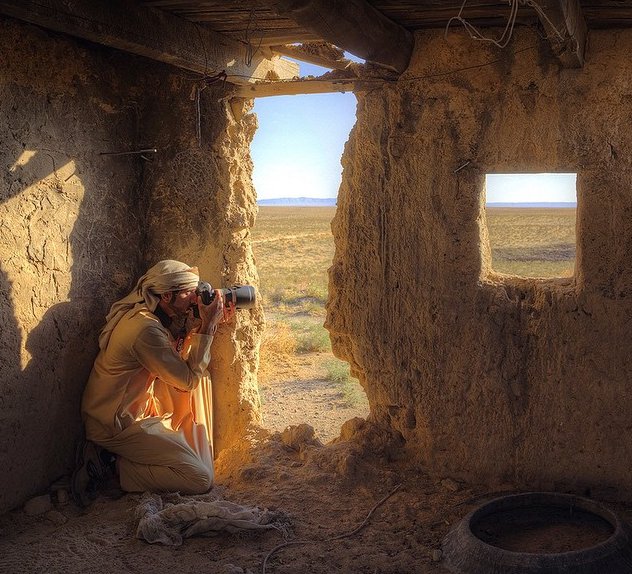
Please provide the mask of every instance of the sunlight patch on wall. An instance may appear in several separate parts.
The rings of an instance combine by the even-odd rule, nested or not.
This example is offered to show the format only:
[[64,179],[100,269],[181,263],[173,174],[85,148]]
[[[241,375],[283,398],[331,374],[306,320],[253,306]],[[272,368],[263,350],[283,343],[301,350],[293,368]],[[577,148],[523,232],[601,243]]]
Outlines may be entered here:
[[38,152],[35,150],[25,150],[16,160],[9,170],[11,172],[15,172],[18,167],[22,167],[26,165]]

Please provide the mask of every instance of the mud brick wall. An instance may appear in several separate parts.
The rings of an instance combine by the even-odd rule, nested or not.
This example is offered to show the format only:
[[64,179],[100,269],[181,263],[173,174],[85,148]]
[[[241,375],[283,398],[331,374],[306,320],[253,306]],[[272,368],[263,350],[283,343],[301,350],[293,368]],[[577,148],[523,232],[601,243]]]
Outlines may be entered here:
[[[434,476],[493,485],[577,490],[607,488],[622,492],[632,490],[632,349],[632,131],[627,127],[632,114],[632,32],[591,31],[586,65],[583,70],[562,69],[536,32],[520,31],[504,51],[474,40],[456,28],[445,39],[443,30],[418,34],[411,66],[398,82],[359,93],[358,120],[345,151],[337,215],[332,225],[337,249],[331,270],[327,325],[337,354],[351,363],[371,402],[372,419],[402,437],[409,457]],[[486,172],[577,172],[577,258],[574,278],[541,280],[498,275],[491,267],[484,208]]]

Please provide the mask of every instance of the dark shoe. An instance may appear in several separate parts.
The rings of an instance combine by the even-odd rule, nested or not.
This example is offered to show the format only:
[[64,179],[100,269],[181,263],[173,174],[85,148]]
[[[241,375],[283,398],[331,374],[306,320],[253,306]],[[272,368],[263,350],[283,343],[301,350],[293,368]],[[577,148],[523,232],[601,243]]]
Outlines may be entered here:
[[74,500],[80,507],[84,508],[90,505],[96,497],[100,486],[104,484],[110,474],[108,467],[104,463],[101,456],[102,448],[89,441],[82,441],[78,446],[76,456],[76,463],[71,482],[72,492]]

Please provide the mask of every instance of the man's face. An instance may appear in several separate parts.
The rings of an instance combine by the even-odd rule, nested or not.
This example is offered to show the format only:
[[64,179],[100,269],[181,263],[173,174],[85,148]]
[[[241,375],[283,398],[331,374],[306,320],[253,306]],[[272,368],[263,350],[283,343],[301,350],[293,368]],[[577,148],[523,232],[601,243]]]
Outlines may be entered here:
[[190,289],[182,290],[177,292],[173,292],[166,303],[166,305],[173,314],[177,316],[183,316],[187,314],[192,305],[197,304],[197,297],[195,287]]

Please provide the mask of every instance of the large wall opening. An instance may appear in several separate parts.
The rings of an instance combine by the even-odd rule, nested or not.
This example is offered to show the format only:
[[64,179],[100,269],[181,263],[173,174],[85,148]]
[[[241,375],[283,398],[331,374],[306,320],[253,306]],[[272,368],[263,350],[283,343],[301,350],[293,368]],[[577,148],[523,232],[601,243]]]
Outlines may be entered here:
[[342,424],[350,418],[368,416],[368,400],[357,379],[351,377],[349,364],[333,356],[328,332],[324,327],[325,305],[328,295],[328,270],[333,260],[334,244],[330,225],[336,211],[336,198],[341,176],[340,158],[355,120],[356,97],[351,93],[303,96],[287,96],[257,99],[254,108],[259,126],[252,145],[254,168],[253,178],[258,200],[259,210],[253,232],[253,251],[260,280],[260,290],[266,318],[266,325],[260,353],[259,383],[265,429],[281,431],[288,425],[306,423],[313,426],[317,435],[324,443],[338,436]]
[[486,176],[486,218],[492,257],[492,269],[497,272],[525,277],[571,277],[574,272],[576,245],[576,173],[521,173],[503,174],[493,173]]

